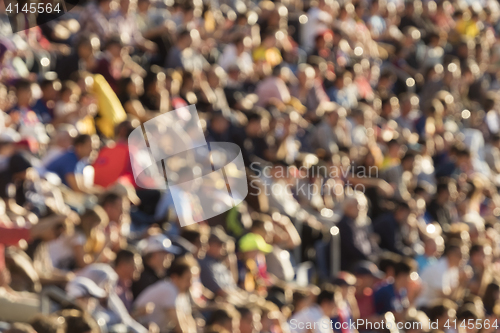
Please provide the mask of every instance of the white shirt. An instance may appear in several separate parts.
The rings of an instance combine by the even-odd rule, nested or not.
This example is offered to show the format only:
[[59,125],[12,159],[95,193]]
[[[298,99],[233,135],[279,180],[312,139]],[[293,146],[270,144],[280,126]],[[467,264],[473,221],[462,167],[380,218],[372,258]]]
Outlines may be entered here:
[[423,282],[421,295],[416,299],[416,306],[427,306],[442,297],[443,294],[448,294],[459,285],[459,271],[457,267],[449,267],[447,258],[442,258],[425,268],[421,275],[422,282]]
[[180,293],[177,287],[170,280],[161,280],[145,289],[138,297],[134,304],[136,308],[140,307],[144,307],[151,302],[155,304],[154,310],[151,314],[141,317],[139,321],[145,323],[154,322],[159,326],[162,332],[167,331],[172,327],[172,319],[167,316],[166,310],[174,308],[177,310],[178,316],[184,315],[189,316],[191,315],[191,306],[189,296],[185,293]]
[[310,330],[315,333],[333,333],[331,319],[325,315],[319,305],[315,304],[298,312],[292,316],[289,322],[289,325],[291,333],[304,333]]

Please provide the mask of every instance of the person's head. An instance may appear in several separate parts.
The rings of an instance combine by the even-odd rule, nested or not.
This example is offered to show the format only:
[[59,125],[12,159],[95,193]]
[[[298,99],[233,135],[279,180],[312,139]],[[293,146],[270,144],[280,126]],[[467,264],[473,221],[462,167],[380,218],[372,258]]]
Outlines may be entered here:
[[435,257],[438,251],[436,239],[432,237],[429,237],[424,240],[424,254],[428,257]]
[[407,289],[410,282],[410,276],[412,272],[413,269],[409,262],[405,261],[407,260],[402,260],[402,261],[396,264],[394,269],[395,273],[394,280],[394,284],[395,286],[398,290]]
[[456,305],[452,301],[447,299],[442,299],[444,300],[439,300],[429,308],[428,315],[430,323],[437,322],[439,326],[439,329],[443,329],[444,326],[447,320],[455,318],[456,312]]
[[103,213],[101,207],[95,207],[91,209],[86,209],[82,215],[80,215],[80,223],[77,227],[82,230],[86,237],[89,238],[94,236],[97,229],[102,226],[107,222],[104,218]]
[[107,14],[111,12],[111,0],[99,0],[98,3],[99,9],[103,14]]
[[412,152],[407,152],[401,160],[401,165],[404,171],[412,171],[414,167],[415,158],[415,154]]
[[104,299],[108,295],[106,291],[102,288],[97,285],[94,281],[89,278],[81,276],[78,277],[70,281],[66,286],[66,292],[67,296],[74,300],[79,309],[88,313],[92,313],[95,309],[98,304],[99,304],[99,300]]
[[236,325],[237,321],[236,319],[239,319],[239,316],[235,316],[235,314],[222,308],[219,308],[212,312],[212,313],[206,322],[206,327],[215,326],[221,327],[229,332],[233,332],[237,329],[239,325]]
[[382,272],[378,268],[375,264],[369,261],[362,261],[355,266],[353,272],[356,278],[356,288],[357,292],[365,293],[367,290],[370,291],[370,289],[374,287],[376,281],[382,279],[384,276]]
[[131,122],[129,120],[125,120],[116,126],[115,131],[115,140],[118,141],[124,141],[128,140],[129,135],[131,134],[134,129]]
[[401,144],[395,139],[391,139],[387,144],[387,152],[390,157],[395,158],[399,157],[400,150],[401,148]]
[[180,292],[184,293],[188,291],[192,284],[193,272],[192,274],[193,267],[181,257],[175,260],[167,271],[167,275],[174,285],[176,285]]
[[179,249],[173,246],[169,238],[161,234],[157,235],[151,236],[139,242],[138,246],[141,250],[144,265],[154,270],[158,276],[164,276],[174,257],[174,254],[180,254]]
[[390,253],[388,252],[383,255],[378,264],[379,269],[384,273],[386,278],[393,278],[395,275],[395,265],[403,259],[398,255],[394,253]]
[[177,44],[176,42],[177,47],[181,50],[183,50],[190,47],[192,43],[192,38],[190,32],[187,30],[182,30],[182,31],[178,33],[177,38]]
[[93,318],[88,314],[82,311],[76,310],[63,310],[60,314],[64,319],[67,327],[66,329],[66,333],[96,333],[101,332],[97,324]]
[[90,38],[87,36],[83,36],[78,39],[76,46],[76,52],[78,56],[78,58],[83,59],[85,60],[90,58],[94,53],[94,51]]
[[337,291],[336,287],[332,285],[328,284],[322,287],[322,289],[319,294],[316,298],[316,303],[322,310],[325,316],[330,317],[334,317],[334,312],[336,308],[336,298],[339,295],[336,295]]
[[31,83],[29,80],[25,79],[20,79],[16,82],[15,87],[16,92],[17,104],[20,106],[25,106],[23,107],[29,106],[32,98],[32,92]]
[[494,134],[496,135],[492,135],[491,139],[491,143],[494,147],[499,148],[500,148],[500,135],[498,134]]
[[491,247],[485,243],[480,241],[473,243],[469,250],[469,258],[470,264],[473,268],[480,269],[484,269],[488,262],[489,253],[491,253]]
[[272,242],[274,234],[274,229],[272,223],[273,222],[258,219],[254,219],[252,222],[251,232],[255,233],[261,236],[268,242]]
[[191,244],[193,245],[193,250],[192,255],[197,256],[199,252],[203,247],[204,245],[202,241],[202,235],[199,230],[194,229],[182,228],[182,230],[180,236],[186,240]]
[[441,182],[440,184],[439,182],[436,188],[436,197],[439,203],[443,204],[449,201],[450,197],[450,190],[448,182]]
[[219,134],[225,133],[228,129],[230,125],[230,123],[228,119],[224,116],[222,112],[218,111],[219,112],[214,112],[214,113],[210,122],[210,129]]
[[324,117],[326,121],[332,128],[337,126],[339,122],[340,116],[341,109],[338,108],[338,106],[333,104],[334,103],[329,103],[327,106],[326,112],[324,116]]
[[260,332],[261,324],[261,316],[258,310],[250,307],[244,306],[246,307],[241,307],[237,309],[240,315],[240,325],[239,327],[240,333],[255,333]]
[[58,92],[56,89],[54,80],[44,79],[40,84],[40,88],[42,92],[42,98],[46,101],[55,100],[57,97]]
[[39,314],[33,318],[30,322],[30,324],[37,333],[65,333],[66,329],[65,321],[61,317],[44,315]]
[[113,36],[106,42],[105,47],[105,51],[109,53],[114,59],[116,59],[121,57],[121,52],[123,48],[123,44],[120,36]]
[[223,258],[227,255],[227,250],[225,245],[229,240],[229,238],[221,227],[213,227],[208,241],[208,245],[206,253],[209,256],[219,260]]
[[460,241],[453,240],[448,244],[446,245],[444,255],[447,259],[449,267],[459,267],[463,259],[462,245],[458,242]]
[[359,203],[357,198],[355,197],[349,197],[344,201],[343,208],[344,215],[352,219],[356,219],[358,217],[359,211]]
[[273,29],[269,29],[263,33],[262,36],[262,46],[266,48],[270,48],[275,46],[276,44],[276,33]]
[[75,127],[71,125],[61,125],[61,126],[57,128],[55,135],[54,141],[55,145],[65,150],[71,147],[73,140],[76,136],[78,132],[77,131]]
[[115,222],[120,222],[124,212],[124,205],[122,197],[115,193],[109,193],[105,194],[100,203],[100,204],[106,213],[110,221]]
[[253,113],[248,116],[248,122],[246,126],[246,133],[251,136],[259,136],[262,130],[262,116],[256,113]]
[[90,157],[93,151],[92,139],[90,135],[86,134],[81,134],[77,136],[76,136],[74,140],[73,141],[73,145],[75,153],[80,160],[86,158]]
[[394,213],[394,216],[397,222],[401,224],[406,222],[411,212],[410,206],[405,202],[399,202]]
[[410,95],[411,94],[404,94],[399,98],[400,102],[400,109],[401,115],[406,116],[408,116],[413,109],[412,98],[418,98],[418,97]]
[[119,277],[120,280],[125,281],[130,281],[137,280],[140,276],[142,269],[142,259],[140,255],[133,249],[129,248],[120,250],[116,255],[114,263],[114,268]]
[[468,333],[479,332],[479,326],[473,325],[470,326],[466,324],[472,321],[472,322],[476,322],[480,318],[474,305],[469,303],[463,305],[457,309],[457,326],[460,327],[459,332]]
[[493,313],[494,307],[497,305],[500,298],[500,286],[497,282],[493,282],[489,284],[488,284],[485,290],[484,295],[482,300],[483,302],[484,307],[487,313],[489,314]]
[[151,5],[151,1],[149,0],[138,0],[137,5],[137,9],[139,13],[147,13]]

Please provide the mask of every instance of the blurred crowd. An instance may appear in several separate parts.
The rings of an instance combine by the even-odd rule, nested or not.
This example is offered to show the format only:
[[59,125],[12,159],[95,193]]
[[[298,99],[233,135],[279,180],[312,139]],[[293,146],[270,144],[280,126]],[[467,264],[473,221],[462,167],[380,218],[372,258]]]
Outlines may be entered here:
[[[0,332],[17,333],[223,333],[374,333],[497,333],[500,316],[500,103],[500,4],[493,0],[262,0],[81,0],[68,14],[15,14],[0,0]],[[246,199],[228,211],[196,224],[181,225],[178,214],[198,211],[191,192],[179,211],[172,202],[172,191],[138,187],[128,143],[130,133],[157,116],[195,104],[207,142],[233,142],[241,148],[249,190]],[[199,166],[185,155],[175,166],[176,178],[192,180]],[[178,145],[179,141],[162,142],[166,148]]]

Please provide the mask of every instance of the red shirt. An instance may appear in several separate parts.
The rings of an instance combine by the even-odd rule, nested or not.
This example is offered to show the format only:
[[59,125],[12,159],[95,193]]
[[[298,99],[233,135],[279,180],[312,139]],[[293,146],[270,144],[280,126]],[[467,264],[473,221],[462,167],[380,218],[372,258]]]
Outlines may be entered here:
[[9,246],[16,245],[20,240],[24,239],[26,240],[30,238],[30,234],[29,229],[25,228],[13,228],[2,226],[0,226],[0,271],[5,268],[5,259],[4,252],[5,246]]
[[362,294],[358,294],[358,293],[355,295],[358,305],[361,320],[362,319],[366,319],[376,314],[374,298],[373,294],[373,290],[369,288],[366,288]]

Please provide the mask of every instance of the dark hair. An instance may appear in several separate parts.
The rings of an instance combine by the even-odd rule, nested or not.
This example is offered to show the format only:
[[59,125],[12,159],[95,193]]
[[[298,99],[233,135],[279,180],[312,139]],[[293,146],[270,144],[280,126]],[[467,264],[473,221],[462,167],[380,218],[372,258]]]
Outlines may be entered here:
[[402,274],[410,274],[412,271],[413,270],[411,265],[405,261],[397,262],[394,268],[396,277]]
[[409,159],[414,159],[416,155],[413,151],[408,151],[404,156],[401,161],[405,161]]
[[23,90],[30,90],[31,88],[31,83],[29,80],[25,79],[20,79],[15,83],[15,87],[16,91]]
[[193,230],[182,230],[180,236],[188,241],[193,244],[200,240],[201,234],[199,231]]
[[123,249],[118,252],[115,259],[114,264],[115,267],[119,266],[122,263],[127,263],[134,260],[134,256],[138,253],[131,248],[126,248],[128,249]]
[[482,299],[483,303],[485,309],[487,314],[489,314],[493,313],[494,308],[497,303],[497,301],[495,293],[496,293],[500,292],[500,285],[496,282],[492,282],[487,286]]
[[448,256],[451,253],[456,252],[460,252],[461,254],[461,242],[457,240],[453,240],[445,246],[444,256]]
[[93,318],[89,315],[79,310],[65,310],[61,312],[61,316],[64,317],[66,324],[66,333],[85,333],[90,331],[93,332],[99,332],[97,324]]
[[402,201],[398,201],[400,202],[397,202],[396,210],[410,210],[410,207],[407,202]]
[[325,302],[334,302],[335,292],[335,288],[334,286],[330,284],[325,284],[316,299],[316,304],[320,305]]
[[82,145],[88,142],[89,141],[91,141],[91,139],[90,135],[86,134],[79,134],[73,141],[73,146],[77,146]]
[[105,49],[107,49],[112,46],[118,46],[123,47],[123,43],[121,37],[117,35],[110,37],[106,43],[105,44]]
[[443,303],[439,304],[438,304],[429,309],[428,314],[429,320],[432,322],[436,320],[446,313],[449,309],[450,308]]
[[118,200],[122,198],[117,194],[115,193],[108,193],[101,199],[100,204],[103,208],[107,205],[109,204],[113,204]]
[[258,311],[256,308],[253,308],[248,306],[244,306],[242,307],[238,307],[237,310],[239,313],[241,317],[241,318],[245,317],[249,314],[251,314]]
[[128,85],[131,83],[133,83],[133,81],[131,77],[122,77],[118,82],[118,93],[119,97],[122,97],[128,95],[127,90]]
[[57,317],[44,315],[39,314],[31,320],[30,324],[37,333],[60,333],[65,331],[64,321],[59,321]]
[[191,270],[191,265],[190,265],[184,261],[182,261],[182,257],[174,261],[169,269],[168,268],[167,275],[169,277],[175,276],[179,277],[183,276],[185,273]]
[[251,229],[253,230],[258,229],[264,229],[265,227],[265,221],[263,221],[259,219],[254,219],[256,220],[253,220]]
[[53,86],[54,82],[54,80],[47,79],[43,79],[45,80],[42,80],[40,84],[38,85],[40,85],[40,89],[42,90],[50,86]]
[[474,305],[469,303],[470,304],[465,304],[457,310],[457,312],[456,316],[458,320],[473,319],[478,319],[479,317],[476,310]]
[[183,29],[183,30],[179,32],[177,36],[177,40],[179,40],[185,38],[189,36],[190,38],[190,31],[185,29]]
[[480,242],[476,242],[470,247],[469,251],[469,255],[470,257],[479,252],[483,251],[484,247],[485,244]]
[[208,326],[216,324],[223,325],[229,321],[233,320],[232,319],[229,315],[227,311],[223,309],[216,309],[207,320],[206,322],[206,326]]
[[384,257],[379,260],[378,266],[381,271],[385,273],[391,268],[395,269],[396,264],[400,261],[401,261],[401,257],[399,255],[392,253],[387,253]]
[[76,49],[77,49],[82,46],[87,46],[92,47],[91,41],[89,37],[90,36],[85,35],[80,37],[79,37],[76,43]]

